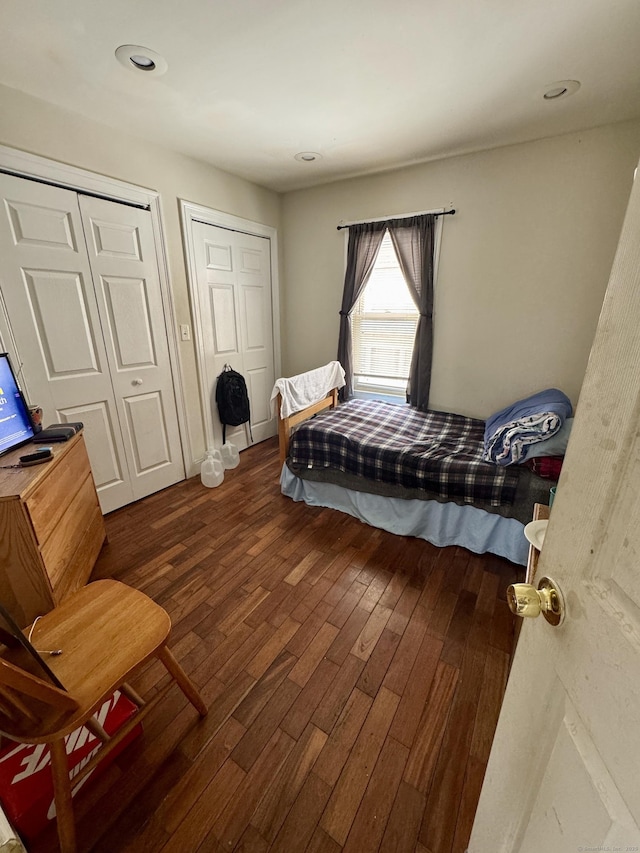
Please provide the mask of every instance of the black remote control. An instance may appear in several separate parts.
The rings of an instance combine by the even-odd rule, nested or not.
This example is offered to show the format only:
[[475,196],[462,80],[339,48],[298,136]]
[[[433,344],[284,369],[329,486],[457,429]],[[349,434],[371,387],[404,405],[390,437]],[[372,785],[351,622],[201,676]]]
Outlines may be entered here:
[[21,467],[26,467],[43,463],[48,461],[53,458],[53,454],[50,448],[47,448],[22,456],[18,459]]

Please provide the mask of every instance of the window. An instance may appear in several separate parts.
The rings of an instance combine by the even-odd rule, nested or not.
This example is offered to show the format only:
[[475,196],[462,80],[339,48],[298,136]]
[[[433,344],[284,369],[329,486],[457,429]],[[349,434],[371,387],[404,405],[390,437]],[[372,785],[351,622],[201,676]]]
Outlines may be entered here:
[[381,392],[404,399],[419,315],[402,273],[388,230],[384,236],[371,276],[351,315],[352,327],[354,391],[360,396],[369,391],[377,394]]

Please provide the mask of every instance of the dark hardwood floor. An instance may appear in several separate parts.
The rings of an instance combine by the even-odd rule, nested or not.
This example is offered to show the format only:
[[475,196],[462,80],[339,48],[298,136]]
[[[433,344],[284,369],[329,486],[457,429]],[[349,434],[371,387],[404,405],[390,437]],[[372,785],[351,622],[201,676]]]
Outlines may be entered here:
[[[168,610],[173,620],[172,650],[201,689],[210,710],[202,722],[177,688],[145,721],[143,734],[100,777],[89,781],[75,801],[80,851],[201,853],[278,851],[462,853],[466,848],[505,685],[513,642],[513,623],[504,591],[523,571],[498,557],[474,555],[460,548],[437,549],[421,540],[392,536],[334,511],[297,504],[279,494],[277,444],[271,440],[242,453],[240,467],[227,473],[223,485],[209,491],[193,478],[114,513],[105,519],[109,538],[93,577],[113,576],[148,593]],[[153,691],[164,677],[161,667],[152,664],[132,685],[142,691]],[[33,851],[55,850],[55,837],[49,832]]]

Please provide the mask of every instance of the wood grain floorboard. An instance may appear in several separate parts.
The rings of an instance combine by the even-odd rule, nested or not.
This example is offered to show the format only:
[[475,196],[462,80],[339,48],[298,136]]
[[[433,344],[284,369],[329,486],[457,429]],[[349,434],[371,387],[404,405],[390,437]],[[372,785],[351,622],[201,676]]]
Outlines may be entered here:
[[[340,853],[465,853],[505,687],[514,641],[514,621],[506,606],[506,587],[524,571],[492,555],[477,556],[457,547],[439,549],[418,539],[393,536],[337,512],[292,502],[280,494],[277,444],[271,439],[242,453],[239,467],[227,472],[222,486],[206,490],[195,477],[106,516],[107,539],[92,578],[115,577],[151,595],[170,612],[173,624],[171,648],[206,697],[210,713],[201,720],[179,691],[173,690],[145,721],[143,734],[79,793],[76,804],[79,852],[194,853]],[[133,688],[152,694],[167,680],[162,666],[147,665],[133,680]],[[57,848],[51,826],[31,848],[32,853],[49,853]]]

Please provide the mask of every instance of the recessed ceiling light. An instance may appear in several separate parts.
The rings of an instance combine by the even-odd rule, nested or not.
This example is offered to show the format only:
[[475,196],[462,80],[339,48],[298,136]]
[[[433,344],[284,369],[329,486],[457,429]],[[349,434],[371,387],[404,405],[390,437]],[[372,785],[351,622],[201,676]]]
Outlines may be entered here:
[[545,101],[553,101],[568,97],[578,91],[581,85],[579,81],[571,80],[566,80],[553,83],[545,87],[542,96]]
[[149,57],[141,55],[134,55],[130,57],[130,62],[134,65],[141,70],[152,70],[156,68],[156,64],[153,59]]
[[115,55],[120,63],[131,70],[145,72],[143,73],[158,75],[164,74],[168,70],[168,65],[165,59],[156,52],[148,48],[138,45],[122,45],[115,50]]
[[295,155],[294,159],[301,162],[311,162],[316,161],[322,159],[322,157],[319,153],[313,152],[300,152]]

